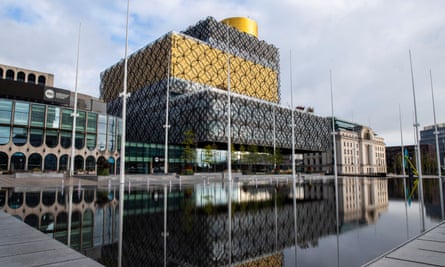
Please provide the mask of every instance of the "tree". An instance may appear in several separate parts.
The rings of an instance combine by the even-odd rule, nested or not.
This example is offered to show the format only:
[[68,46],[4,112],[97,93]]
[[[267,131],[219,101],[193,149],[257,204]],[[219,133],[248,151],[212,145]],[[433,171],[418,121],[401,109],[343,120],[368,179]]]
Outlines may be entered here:
[[193,171],[193,166],[194,160],[196,157],[196,152],[194,148],[192,147],[194,144],[195,135],[193,131],[191,130],[187,130],[184,134],[184,142],[183,140],[184,149],[181,158],[184,162],[186,169],[192,169]]
[[204,157],[203,162],[207,165],[207,169],[209,173],[209,170],[210,166],[214,164],[213,146],[209,144],[204,147]]

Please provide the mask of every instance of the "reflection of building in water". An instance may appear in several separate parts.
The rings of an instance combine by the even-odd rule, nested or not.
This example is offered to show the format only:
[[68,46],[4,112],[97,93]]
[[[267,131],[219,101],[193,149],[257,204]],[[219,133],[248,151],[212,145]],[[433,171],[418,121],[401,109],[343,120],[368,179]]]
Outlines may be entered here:
[[[166,251],[168,264],[183,266],[222,266],[228,264],[228,254],[227,249],[229,245],[227,204],[229,189],[221,184],[200,184],[193,187],[167,189],[152,186],[148,191],[133,190],[125,195],[125,206],[123,252],[123,266],[162,266],[164,250],[164,211],[167,215],[167,236]],[[290,186],[286,184],[252,184],[234,183],[232,193],[232,262],[244,266],[263,263],[267,266],[280,266],[283,262],[283,249],[295,246],[294,233],[294,216]],[[74,187],[71,243],[73,247],[107,265],[115,265],[117,258],[117,225],[119,221],[117,211],[117,201],[113,193],[103,192],[93,188],[83,188],[79,191]],[[0,189],[0,207],[8,213],[17,217],[29,224],[65,243],[67,239],[68,205],[68,188],[62,191],[60,189],[27,191],[18,189]],[[335,192],[333,180],[319,180],[298,184],[297,202],[297,245],[301,248],[316,247],[321,237],[335,234],[336,225],[335,206]],[[343,216],[341,227],[356,219],[364,222],[373,222],[388,203],[385,179],[344,179],[340,186],[340,211]],[[166,196],[167,206],[163,205]]]
[[[229,245],[227,204],[228,188],[213,184],[195,186],[194,190],[185,189],[182,196],[179,191],[168,192],[167,225],[168,236],[166,250],[168,263],[180,266],[223,266],[228,264],[227,249]],[[270,262],[272,266],[280,266],[282,250],[295,245],[294,234],[294,216],[292,202],[289,198],[290,187],[281,185],[276,186],[266,185],[251,185],[235,184],[233,189],[232,244],[232,263],[245,264],[253,262]],[[131,193],[132,204],[126,202],[126,215],[124,219],[124,233],[123,265],[163,266],[163,245],[164,217],[162,204],[164,197],[162,192],[156,192],[158,205],[146,200],[154,198],[152,193],[136,191]],[[332,182],[305,184],[301,190],[305,197],[301,197],[297,206],[298,220],[298,246],[304,248],[317,245],[320,238],[335,233],[335,201],[334,186]],[[115,248],[108,246],[103,253],[112,257]],[[146,203],[144,209],[137,203]],[[155,206],[159,209],[151,208]]]
[[[67,244],[68,228],[68,202],[69,188],[48,190],[49,189],[11,188],[9,189],[0,189],[0,208],[7,213],[23,221],[29,225],[66,244]],[[117,226],[115,218],[117,212],[115,210],[117,201],[108,202],[108,197],[106,193],[100,193],[94,189],[87,190],[74,188],[73,193],[71,243],[71,247],[86,254],[90,254],[93,247],[97,247],[117,241]]]
[[388,182],[386,178],[341,178],[339,185],[339,210],[342,215],[343,223],[346,223],[357,220],[364,224],[375,223],[379,217],[381,212],[386,211],[388,207]]

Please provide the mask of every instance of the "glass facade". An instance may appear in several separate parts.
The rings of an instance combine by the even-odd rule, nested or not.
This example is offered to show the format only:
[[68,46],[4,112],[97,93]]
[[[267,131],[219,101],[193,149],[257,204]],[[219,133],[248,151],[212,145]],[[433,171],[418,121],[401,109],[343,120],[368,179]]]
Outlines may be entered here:
[[15,104],[14,121],[14,125],[28,125],[29,109],[29,103],[20,102],[16,102]]
[[98,145],[98,149],[103,152],[106,148],[106,135],[107,123],[107,119],[105,115],[99,115],[98,118],[98,130],[97,135],[98,139],[97,141]]
[[[6,99],[0,99],[0,150],[0,169],[11,170],[28,170],[63,171],[69,168],[70,150],[73,144],[77,150],[75,158],[75,170],[98,171],[98,158],[102,156],[107,164],[104,165],[110,174],[119,173],[120,159],[115,153],[120,151],[122,119],[115,117],[88,111],[80,110],[76,122],[75,140],[72,140],[72,109],[62,106],[57,106]],[[149,173],[158,166],[152,162],[154,157],[164,157],[164,144],[127,143],[126,171],[136,173]],[[175,165],[181,164],[182,147],[171,145],[169,149],[169,166],[173,170]],[[11,144],[22,148],[26,151],[14,153],[7,149]],[[102,153],[93,153],[96,149]]]
[[0,124],[9,124],[11,123],[12,105],[12,101],[10,100],[4,99],[0,99]]
[[10,137],[10,127],[8,126],[0,126],[0,145],[4,145],[9,143]]
[[47,111],[46,127],[49,128],[59,128],[60,120],[60,108],[58,107],[52,106],[48,106]]
[[37,147],[41,146],[43,143],[43,129],[35,128],[31,128],[30,131],[30,143],[32,146]]
[[31,121],[30,125],[32,126],[39,127],[44,127],[45,121],[45,105],[41,104],[32,104],[31,107]]

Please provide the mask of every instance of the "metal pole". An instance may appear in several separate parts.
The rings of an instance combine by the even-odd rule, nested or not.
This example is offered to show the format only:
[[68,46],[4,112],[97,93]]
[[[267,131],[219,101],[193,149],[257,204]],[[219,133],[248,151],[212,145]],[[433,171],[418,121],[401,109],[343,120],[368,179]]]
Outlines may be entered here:
[[164,244],[164,266],[166,267],[167,265],[167,235],[168,237],[167,228],[167,203],[168,205],[167,199],[168,201],[167,194],[167,185],[164,185],[164,230],[163,234]]
[[168,61],[167,70],[168,68],[167,76],[167,80],[166,101],[166,116],[164,128],[165,128],[165,143],[164,148],[165,146],[164,157],[164,174],[168,174],[168,135],[170,126],[169,123],[169,97],[170,77],[170,68],[171,54],[171,50],[169,49],[168,57]]
[[124,207],[124,200],[125,176],[125,153],[126,131],[126,98],[128,97],[127,90],[127,73],[128,57],[127,53],[128,49],[128,29],[129,7],[129,0],[127,2],[126,27],[125,50],[124,65],[124,69],[123,92],[119,95],[123,97],[122,98],[123,105],[122,106],[122,129],[121,146],[120,157],[121,161],[120,168],[120,184],[119,207],[119,214],[120,218],[119,223],[119,233],[118,256],[118,266],[121,267],[122,265],[122,256],[123,234],[123,229]]
[[437,163],[438,175],[439,191],[440,193],[441,219],[444,219],[444,214],[443,193],[442,185],[441,168],[440,160],[439,141],[439,133],[437,125],[436,116],[435,104],[434,95],[433,85],[432,76],[432,72],[430,69],[430,79],[431,85],[432,101],[434,120],[434,126],[435,130],[434,132],[435,136],[436,152]]
[[402,128],[402,122],[400,105],[399,103],[399,119],[400,125],[401,145],[401,158],[402,162],[401,163],[402,169],[403,187],[404,185],[403,191],[404,189],[404,199],[406,222],[407,239],[408,237],[409,239],[409,233],[408,218],[407,195],[406,178],[405,167],[404,148],[404,144]]
[[231,97],[230,92],[231,94],[230,73],[230,65],[229,32],[230,26],[227,26],[227,66],[228,70],[227,77],[228,87],[227,91],[228,111],[227,117],[228,119],[228,126],[227,124],[228,129],[227,133],[228,145],[227,151],[228,155],[227,156],[229,187],[228,215],[228,226],[229,238],[228,242],[229,242],[228,246],[229,252],[229,266],[231,266],[232,260],[232,247],[231,249],[232,241],[232,221],[231,223],[232,217],[231,197],[232,193],[232,182],[231,159]]
[[72,114],[71,112],[71,116],[73,117],[72,141],[71,148],[71,156],[70,173],[69,173],[72,178],[74,174],[74,167],[75,147],[75,141],[76,121],[78,116],[77,111],[77,96],[78,76],[79,57],[80,47],[80,38],[81,22],[79,25],[78,39],[77,54],[76,68],[75,83],[74,91],[75,89],[74,100],[74,109]]
[[295,252],[295,265],[297,265],[297,247],[298,241],[297,236],[298,238],[297,223],[297,214],[296,199],[297,195],[296,190],[296,179],[295,152],[295,126],[294,113],[293,96],[292,73],[292,55],[290,50],[290,79],[291,101],[291,121],[292,143],[292,180],[293,200],[293,204],[294,226],[294,231],[295,249],[294,254]]
[[413,70],[411,54],[411,50],[409,50],[410,67],[411,73],[412,89],[413,93],[414,109],[415,121],[414,125],[415,129],[416,147],[417,147],[416,156],[418,165],[417,168],[419,179],[419,198],[420,202],[421,222],[421,232],[425,231],[424,205],[423,188],[422,176],[421,155],[420,151],[419,134],[419,128],[420,124],[418,122],[417,111],[416,102],[415,87],[414,85]]
[[73,201],[72,203],[73,195],[73,186],[72,183],[69,187],[68,200],[68,219],[67,243],[68,247],[70,247],[71,243],[71,234],[72,216],[72,207]]
[[334,114],[333,87],[332,76],[332,72],[330,69],[330,80],[331,102],[331,106],[332,126],[332,130],[333,152],[333,158],[334,164],[333,169],[334,167],[335,186],[336,208],[336,226],[337,246],[337,266],[340,266],[339,247],[339,213],[338,184],[337,162],[336,155],[336,141],[335,120]]

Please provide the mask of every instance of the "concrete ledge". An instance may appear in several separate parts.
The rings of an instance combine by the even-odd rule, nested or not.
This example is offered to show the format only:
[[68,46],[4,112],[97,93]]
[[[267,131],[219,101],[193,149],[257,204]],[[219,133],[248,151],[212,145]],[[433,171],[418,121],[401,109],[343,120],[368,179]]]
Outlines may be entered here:
[[16,179],[31,178],[40,179],[49,178],[60,179],[64,178],[64,173],[51,172],[43,173],[24,172],[18,172],[20,173],[15,173],[15,177]]
[[102,265],[93,260],[70,248],[56,240],[33,228],[21,221],[2,211],[0,211],[0,241],[0,266],[39,266],[43,265],[48,266],[75,266],[98,267]]

